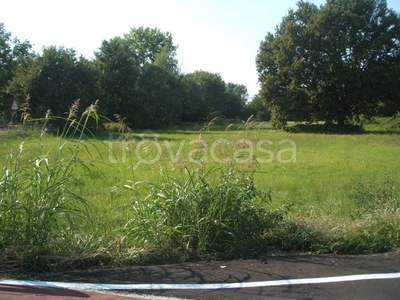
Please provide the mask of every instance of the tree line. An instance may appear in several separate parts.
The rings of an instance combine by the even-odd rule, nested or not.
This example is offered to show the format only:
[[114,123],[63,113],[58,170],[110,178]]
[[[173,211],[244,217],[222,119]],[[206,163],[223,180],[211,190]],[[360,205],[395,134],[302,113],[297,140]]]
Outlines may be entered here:
[[245,119],[252,114],[260,120],[271,120],[275,127],[285,128],[288,121],[313,123],[319,121],[331,124],[344,125],[379,116],[391,116],[400,110],[400,14],[387,7],[387,0],[328,0],[320,7],[302,0],[297,3],[297,10],[291,9],[276,28],[274,33],[269,32],[261,42],[255,60],[261,90],[250,101],[246,87],[242,84],[226,83],[219,74],[200,70],[187,74],[181,73],[176,56],[177,47],[173,42],[172,35],[155,28],[132,28],[129,33],[103,41],[91,60],[76,56],[76,50],[51,46],[43,48],[42,53],[34,53],[28,41],[20,41],[5,30],[4,24],[0,23],[0,114],[8,115],[13,99],[22,104],[28,97],[30,113],[35,117],[42,117],[49,108],[54,115],[62,116],[68,109],[68,104],[79,98],[83,109],[98,98],[100,112],[112,121],[115,113],[124,118],[134,127],[153,127],[189,122],[207,121],[217,116]]
[[0,111],[5,119],[10,116],[10,105],[15,99],[19,104],[29,102],[29,113],[34,118],[42,118],[50,108],[52,115],[63,116],[75,99],[80,99],[82,110],[99,98],[99,112],[110,120],[115,120],[114,116],[118,115],[126,119],[133,128],[145,128],[177,124],[183,122],[201,122],[220,116],[231,119],[243,119],[256,112],[253,106],[248,104],[248,93],[245,85],[225,82],[220,74],[200,70],[186,74],[180,72],[176,54],[177,47],[173,42],[172,35],[155,28],[132,28],[129,33],[103,41],[91,60],[82,56],[78,57],[74,49],[51,46],[43,48],[41,53],[35,53],[29,41],[21,41],[11,38],[11,34],[5,30],[4,24],[0,23]]
[[386,116],[394,115],[400,108],[400,15],[388,8],[385,0],[327,0],[325,4],[319,7],[306,1],[299,1],[296,10],[290,10],[277,27],[274,33],[269,33],[261,43],[256,62],[259,79],[261,86],[260,96],[264,104],[271,112],[273,124],[278,127],[285,127],[288,121],[308,122],[323,121],[327,123],[342,125],[381,115]]

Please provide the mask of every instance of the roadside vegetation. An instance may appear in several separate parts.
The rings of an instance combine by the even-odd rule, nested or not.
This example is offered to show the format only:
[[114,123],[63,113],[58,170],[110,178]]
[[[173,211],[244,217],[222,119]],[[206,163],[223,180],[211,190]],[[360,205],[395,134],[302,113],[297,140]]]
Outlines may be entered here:
[[40,53],[35,53],[29,41],[20,41],[5,30],[5,25],[0,22],[0,260],[0,268],[7,271],[46,271],[97,266],[180,262],[191,260],[232,259],[291,253],[373,253],[400,250],[400,216],[399,199],[400,165],[399,155],[400,143],[400,14],[388,8],[385,0],[328,0],[320,7],[305,1],[299,1],[296,9],[291,9],[273,33],[268,33],[260,44],[255,63],[261,90],[250,99],[246,87],[239,83],[225,82],[220,74],[199,70],[187,74],[181,73],[172,34],[156,28],[131,28],[127,34],[102,41],[92,59],[78,58],[75,50],[57,46],[44,47]]
[[[400,250],[399,164],[397,159],[400,140],[397,134],[382,132],[381,127],[387,120],[378,120],[368,125],[368,132],[352,134],[327,134],[295,133],[275,130],[267,123],[258,123],[249,118],[247,122],[230,124],[216,119],[209,123],[166,130],[134,132],[122,122],[106,125],[113,130],[94,136],[84,127],[92,117],[97,118],[96,106],[91,106],[78,118],[75,103],[68,117],[63,131],[57,135],[43,131],[17,130],[0,132],[2,136],[1,159],[3,166],[0,183],[1,200],[0,205],[0,266],[9,272],[17,270],[44,271],[103,265],[123,265],[179,262],[191,260],[250,258],[268,254],[307,253],[374,253]],[[261,141],[269,141],[260,148],[254,146]],[[278,143],[284,140],[294,143]]]

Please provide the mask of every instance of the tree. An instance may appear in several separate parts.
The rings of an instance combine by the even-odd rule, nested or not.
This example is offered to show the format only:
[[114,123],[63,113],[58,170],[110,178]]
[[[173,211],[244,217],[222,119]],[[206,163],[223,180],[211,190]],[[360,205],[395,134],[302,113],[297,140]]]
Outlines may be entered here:
[[98,75],[97,69],[93,62],[88,60],[83,57],[77,58],[75,50],[62,47],[49,46],[51,47],[44,48],[42,54],[31,53],[25,60],[23,64],[16,69],[15,75],[8,85],[8,90],[13,99],[16,99],[20,103],[24,102],[28,97],[30,100],[30,112],[33,118],[43,118],[49,108],[53,115],[61,117],[68,111],[70,106],[76,99],[80,99],[80,109],[82,111],[92,103],[99,98]]
[[96,59],[100,72],[100,79],[104,97],[107,104],[107,116],[111,118],[116,113],[126,117],[131,126],[142,127],[152,127],[164,124],[172,124],[180,121],[181,113],[181,99],[179,85],[179,77],[175,52],[177,47],[173,45],[172,37],[168,32],[164,33],[157,29],[153,29],[140,27],[131,29],[130,33],[104,42],[96,54]]
[[[164,40],[159,35],[156,40],[160,43],[160,47],[155,47],[157,52],[152,55],[152,59],[148,59],[148,62],[141,67],[142,71],[139,83],[139,100],[141,104],[141,108],[142,126],[151,127],[155,127],[161,125],[172,125],[181,122],[182,106],[182,87],[178,70],[175,50],[176,48],[172,43],[172,39],[168,33],[164,33]],[[146,40],[150,45],[154,46],[156,42],[152,42],[150,36]]]
[[226,84],[220,74],[212,73],[205,71],[196,71],[185,75],[182,81],[184,86],[183,103],[183,115],[182,120],[192,122],[209,120],[215,117],[221,116],[232,119],[237,118],[246,118],[245,108],[248,97],[247,89],[244,85],[231,83]]
[[261,97],[258,95],[254,95],[252,99],[248,104],[247,102],[246,109],[247,115],[249,116],[253,115],[257,121],[269,121],[271,117],[270,113],[265,107],[262,102]]
[[148,104],[151,104],[152,109],[147,109],[148,115],[152,112],[151,116],[152,118],[148,125],[154,126],[163,125],[172,125],[181,122],[182,106],[182,91],[183,93],[180,77],[177,71],[177,62],[175,58],[175,54],[170,52],[171,48],[167,45],[164,45],[159,53],[155,55],[153,63],[146,67],[147,71],[143,76],[140,86],[141,89],[147,97],[147,101],[143,101],[144,108],[147,108]]
[[305,1],[299,1],[297,11],[290,10],[276,30],[275,34],[268,33],[261,45],[256,60],[257,69],[261,86],[261,98],[271,112],[274,125],[282,128],[288,120],[312,122],[318,120],[336,123],[342,125],[348,122],[356,121],[363,117],[370,117],[379,113],[379,108],[391,106],[398,101],[400,94],[400,76],[398,67],[400,58],[400,16],[388,8],[385,0],[329,0],[319,8]]
[[104,114],[105,108],[105,103],[103,104],[100,84],[99,80],[100,76],[97,66],[93,60],[89,60],[82,56],[81,55],[76,63],[74,79],[75,83],[74,85],[80,100],[80,109],[84,110],[88,107],[98,99],[99,99],[99,111]]
[[228,105],[228,95],[226,87],[226,84],[223,80],[220,74],[212,73],[205,71],[196,71],[186,76],[191,80],[192,80],[198,84],[200,88],[202,96],[202,102],[201,107],[205,109],[202,115],[203,118],[207,119],[211,119],[217,116],[226,116],[229,108]]
[[96,61],[99,72],[99,79],[102,91],[102,98],[104,102],[107,117],[112,118],[114,114],[118,114],[128,118],[130,122],[135,118],[138,105],[136,101],[137,89],[137,83],[140,71],[136,57],[135,51],[126,40],[120,37],[115,37],[108,41],[104,40],[101,45],[99,51],[95,53]]
[[80,97],[77,89],[76,70],[77,60],[75,50],[62,47],[49,46],[43,49],[42,55],[36,55],[31,66],[35,71],[30,73],[29,86],[28,91],[31,101],[31,109],[33,117],[43,117],[49,108],[55,116],[64,116],[72,102]]
[[177,62],[175,58],[177,46],[176,47],[173,43],[172,35],[168,32],[163,32],[156,28],[146,28],[140,27],[138,28],[132,28],[130,33],[124,35],[123,39],[126,40],[130,48],[135,54],[136,59],[141,67],[147,64],[153,64],[158,54],[164,51],[164,54],[168,54],[168,62],[170,70],[177,68]]
[[182,116],[181,120],[184,122],[193,122],[204,121],[208,113],[206,105],[204,101],[204,91],[198,82],[194,78],[193,74],[186,74],[182,76],[181,85],[182,83]]
[[27,41],[21,42],[16,38],[12,39],[11,34],[5,30],[4,24],[0,22],[0,113],[7,114],[10,112],[10,107],[13,100],[16,100],[10,92],[9,85],[11,81],[18,71],[20,69],[26,66],[26,62],[30,54],[31,48],[31,44]]
[[246,104],[248,100],[248,94],[247,87],[242,84],[228,83],[226,87],[228,95],[228,108],[226,113],[226,117],[231,119],[238,118],[247,118],[245,110]]

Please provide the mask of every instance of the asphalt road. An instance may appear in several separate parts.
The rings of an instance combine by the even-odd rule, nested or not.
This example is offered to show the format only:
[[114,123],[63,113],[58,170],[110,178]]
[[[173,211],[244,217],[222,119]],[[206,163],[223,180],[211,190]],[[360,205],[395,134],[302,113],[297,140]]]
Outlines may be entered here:
[[[141,284],[147,288],[157,288],[153,290],[120,290],[119,293],[126,296],[134,294],[144,296],[148,299],[158,296],[188,299],[334,299],[400,299],[400,253],[389,253],[387,254],[351,256],[317,255],[282,256],[268,257],[264,260],[240,260],[230,261],[189,263],[185,264],[141,267],[132,267],[113,269],[96,269],[92,270],[42,274],[33,279],[37,280],[57,282],[103,284]],[[397,278],[387,279],[369,279],[353,280],[343,276],[355,275],[368,276],[372,274],[393,274],[397,272]],[[230,284],[255,284],[255,287],[207,289],[204,285],[217,283],[228,288]],[[305,279],[306,277],[312,281],[320,281],[323,277],[326,283],[288,284],[287,279]],[[167,284],[187,284],[188,288],[176,289]],[[257,283],[271,283],[271,280],[285,285],[262,286]],[[78,289],[74,292],[86,294],[85,298],[96,299]],[[0,282],[0,299],[18,299],[16,298],[2,298],[1,280]],[[75,294],[73,298],[57,298],[60,299],[80,299],[79,294]],[[351,281],[331,282],[342,278]]]

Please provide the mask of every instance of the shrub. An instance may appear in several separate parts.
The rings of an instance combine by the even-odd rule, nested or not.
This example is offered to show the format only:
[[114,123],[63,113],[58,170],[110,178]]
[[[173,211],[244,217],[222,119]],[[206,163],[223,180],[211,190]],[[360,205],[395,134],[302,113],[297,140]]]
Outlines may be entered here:
[[384,131],[393,132],[399,132],[400,130],[400,112],[397,112],[392,118],[388,118],[384,119],[380,125],[380,128],[384,130]]
[[[216,176],[218,172],[216,168],[204,174],[199,171],[189,171],[187,167],[179,180],[164,176],[161,185],[150,185],[147,197],[141,201],[138,193],[132,205],[132,216],[126,225],[127,239],[134,245],[146,248],[147,245],[157,245],[161,252],[175,253],[182,258],[232,258],[253,256],[265,249],[266,245],[263,236],[265,231],[283,218],[285,211],[265,209],[272,199],[269,192],[258,190],[254,184],[253,177],[241,174],[231,169]],[[140,183],[136,182],[132,185],[125,187],[137,193]]]

